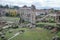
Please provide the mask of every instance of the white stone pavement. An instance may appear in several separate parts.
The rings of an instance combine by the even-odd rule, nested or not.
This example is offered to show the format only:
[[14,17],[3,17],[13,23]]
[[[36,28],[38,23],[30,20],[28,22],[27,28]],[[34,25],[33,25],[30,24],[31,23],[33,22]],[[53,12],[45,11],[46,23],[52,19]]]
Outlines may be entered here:
[[15,35],[8,39],[9,40],[10,40],[15,37],[19,35],[21,33],[19,32],[15,33],[17,34],[13,34]]

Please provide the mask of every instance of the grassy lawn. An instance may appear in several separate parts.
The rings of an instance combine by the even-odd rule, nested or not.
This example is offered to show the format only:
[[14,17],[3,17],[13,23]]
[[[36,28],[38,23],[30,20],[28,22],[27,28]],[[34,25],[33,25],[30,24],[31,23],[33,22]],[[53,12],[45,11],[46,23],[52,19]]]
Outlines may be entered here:
[[20,18],[16,17],[1,17],[6,21],[17,22],[19,22]]
[[13,29],[13,32],[11,33],[7,32],[6,35],[7,38],[9,38],[13,36],[14,34],[20,30],[25,30],[25,32],[21,34],[20,34],[14,38],[10,40],[51,40],[54,34],[50,33],[50,31],[42,28],[36,28],[32,29],[24,28],[19,28],[17,29]]
[[[45,29],[41,28],[37,28],[39,27],[32,29],[27,28],[23,28],[11,29],[9,30],[13,30],[12,34],[11,32],[10,34],[8,29],[7,33],[6,31],[6,37],[9,39],[10,38],[16,33],[20,30],[25,30],[25,32],[21,34],[20,34],[14,38],[10,39],[13,40],[51,40],[54,35],[54,34],[51,33],[50,30]],[[60,33],[57,34],[60,36]]]
[[38,24],[37,22],[37,26],[39,24],[50,25],[56,26],[56,23],[51,23],[39,22]]
[[[12,37],[13,35],[14,37],[14,34],[18,32],[20,30],[25,30],[27,28],[18,28],[16,29],[10,29],[6,32],[6,36],[8,39]],[[9,33],[10,30],[12,30],[12,33]]]

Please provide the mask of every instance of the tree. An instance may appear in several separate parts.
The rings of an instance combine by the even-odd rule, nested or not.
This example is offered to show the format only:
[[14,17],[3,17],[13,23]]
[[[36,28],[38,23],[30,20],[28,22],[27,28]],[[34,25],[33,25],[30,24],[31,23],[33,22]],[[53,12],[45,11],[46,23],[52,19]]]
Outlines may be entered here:
[[34,10],[36,9],[35,5],[31,5],[31,9]]
[[9,8],[9,6],[7,5],[5,5],[4,8]]
[[52,14],[53,12],[54,14],[54,9],[53,8],[50,9]]
[[18,17],[20,17],[20,14],[15,15]]
[[28,6],[24,5],[23,8],[24,8]]
[[13,6],[14,9],[19,9],[19,6]]
[[5,16],[10,16],[10,14],[8,13],[6,13]]
[[3,5],[0,5],[0,8],[3,8]]
[[0,16],[1,18],[1,14],[0,12]]
[[59,10],[55,10],[55,12],[59,12]]
[[9,10],[11,11],[9,12],[11,17],[16,17],[16,15],[17,15],[15,10],[11,10],[13,11]]

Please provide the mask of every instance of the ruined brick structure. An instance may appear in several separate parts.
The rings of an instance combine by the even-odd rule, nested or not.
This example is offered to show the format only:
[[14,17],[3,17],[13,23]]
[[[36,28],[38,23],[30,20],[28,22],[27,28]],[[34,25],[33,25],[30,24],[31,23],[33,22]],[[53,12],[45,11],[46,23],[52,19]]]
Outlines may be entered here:
[[60,12],[57,12],[56,15],[56,23],[59,24],[60,24]]

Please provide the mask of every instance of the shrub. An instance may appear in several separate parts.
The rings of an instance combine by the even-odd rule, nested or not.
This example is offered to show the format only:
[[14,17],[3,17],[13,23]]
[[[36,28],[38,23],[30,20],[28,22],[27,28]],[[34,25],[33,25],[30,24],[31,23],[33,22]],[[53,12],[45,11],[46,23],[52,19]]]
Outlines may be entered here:
[[53,19],[49,19],[50,24],[51,23],[55,23],[55,22]]
[[46,25],[44,24],[37,24],[36,27],[44,27]]
[[0,28],[0,32],[1,31],[4,29]]

